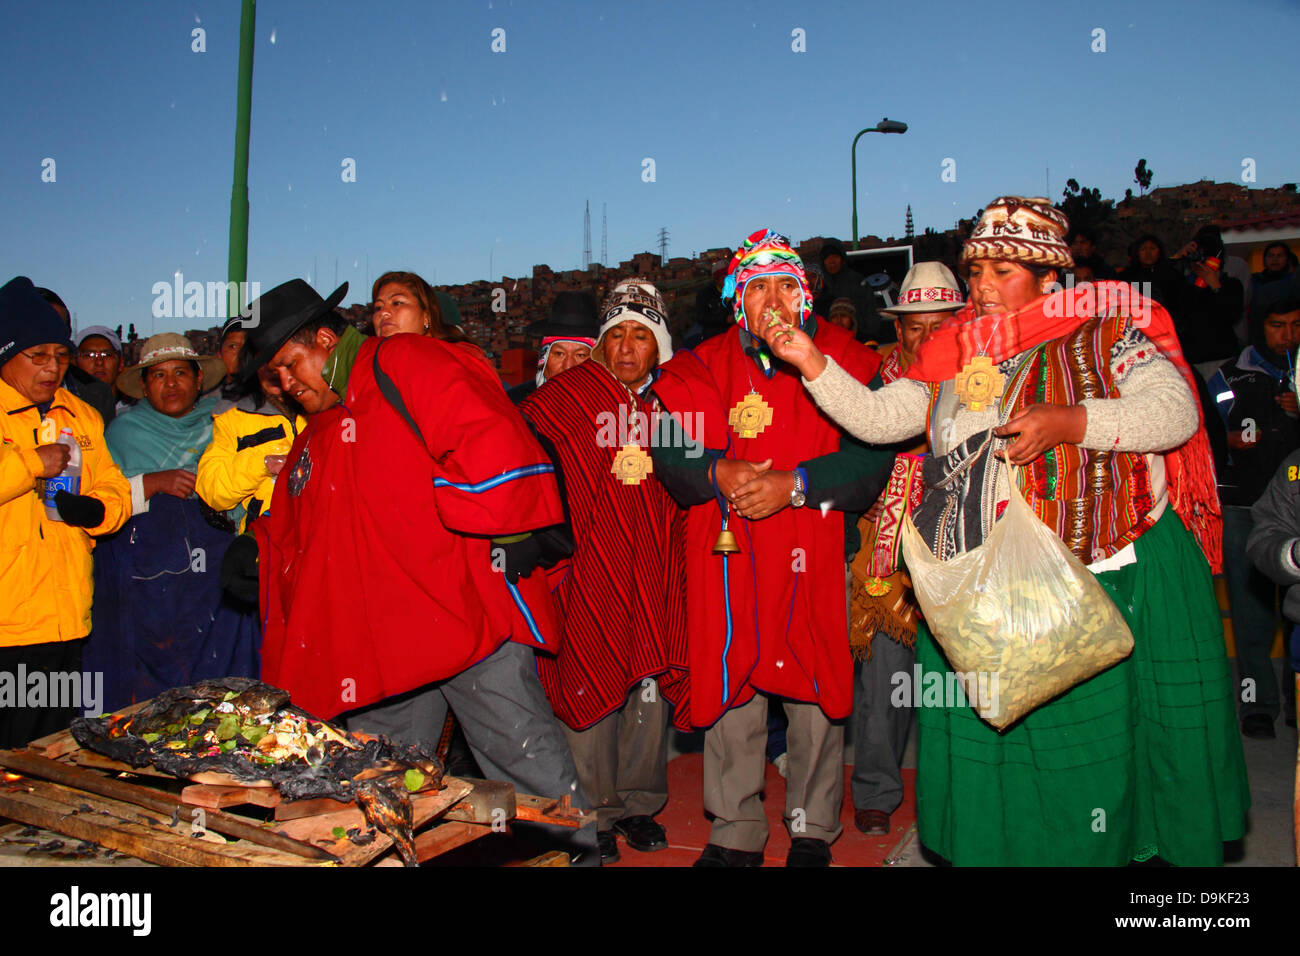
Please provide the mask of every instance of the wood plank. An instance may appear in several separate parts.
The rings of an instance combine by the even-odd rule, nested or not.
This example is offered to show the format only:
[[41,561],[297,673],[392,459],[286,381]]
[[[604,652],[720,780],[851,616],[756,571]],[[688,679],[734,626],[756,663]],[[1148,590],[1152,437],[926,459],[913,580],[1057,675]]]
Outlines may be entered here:
[[235,787],[200,784],[192,784],[183,788],[180,793],[180,799],[189,804],[196,806],[215,809],[246,805],[251,805],[269,808],[278,807],[281,802],[280,794],[276,790],[257,787]]
[[491,825],[499,821],[507,824],[516,818],[516,796],[514,786],[502,781],[492,781],[475,778],[449,778],[444,781],[460,781],[471,785],[473,789],[443,815],[443,820]]
[[570,867],[570,857],[566,852],[558,851],[550,851],[532,859],[506,863],[507,867]]
[[177,828],[173,828],[129,804],[89,794],[44,781],[25,779],[18,782],[0,781],[0,815],[31,825],[42,827],[82,840],[87,840],[149,862],[170,866],[288,866],[305,865],[301,857],[244,843],[218,845],[189,835],[189,821],[182,820]]
[[120,773],[129,773],[141,776],[159,778],[167,780],[180,780],[172,775],[156,769],[148,765],[137,768],[89,750],[79,749],[66,755],[63,761],[95,769],[109,770]]
[[276,821],[286,821],[333,812],[350,804],[328,798],[320,798],[291,801],[282,801],[276,805],[274,817]]
[[[343,804],[330,800],[331,804],[338,808],[329,812],[276,822],[274,830],[299,841],[320,847],[340,858],[343,865],[354,866],[366,865],[385,853],[394,845],[390,837],[377,830],[373,842],[363,845],[354,844],[349,838],[338,839],[333,836],[333,827],[342,827],[344,831],[353,828],[366,832],[368,825],[361,810],[354,804]],[[443,790],[418,793],[412,796],[413,829],[417,831],[438,817],[472,790],[470,783],[445,777]]]
[[594,812],[585,813],[573,807],[569,796],[557,799],[524,794],[516,794],[517,819],[521,821],[538,822],[577,828],[581,828],[595,823],[597,817]]
[[[440,823],[415,837],[416,856],[420,862],[424,862],[462,845],[491,834],[493,828],[485,825],[451,821]],[[392,854],[374,864],[378,867],[403,866],[402,860],[396,854]]]
[[[105,849],[97,844],[88,844],[49,830],[36,828],[32,835],[23,835],[28,829],[23,823],[0,824],[0,868],[16,868],[21,867],[134,868],[151,867],[155,865],[130,856]],[[65,846],[56,850],[39,849],[55,840],[62,840]],[[80,851],[87,845],[93,847],[89,855]]]
[[[32,778],[57,782],[70,788],[129,803],[176,819],[183,811],[188,818],[205,811],[185,806],[175,795],[108,777],[87,769],[52,760],[26,750],[14,751],[0,751],[0,765]],[[206,826],[228,837],[242,839],[281,851],[320,861],[336,862],[319,849],[298,843],[244,818],[215,809],[206,810]]]

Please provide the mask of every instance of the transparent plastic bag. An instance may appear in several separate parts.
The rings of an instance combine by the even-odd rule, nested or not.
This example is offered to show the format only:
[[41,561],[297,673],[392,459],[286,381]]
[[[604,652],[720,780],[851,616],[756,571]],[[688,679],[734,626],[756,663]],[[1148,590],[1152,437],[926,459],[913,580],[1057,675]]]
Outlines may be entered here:
[[945,562],[935,558],[908,516],[902,532],[902,549],[926,623],[943,649],[977,715],[1000,731],[1051,699],[1127,657],[1133,649],[1133,636],[1118,608],[1092,574],[1036,515],[1025,501],[1013,477],[1009,503],[982,545]]

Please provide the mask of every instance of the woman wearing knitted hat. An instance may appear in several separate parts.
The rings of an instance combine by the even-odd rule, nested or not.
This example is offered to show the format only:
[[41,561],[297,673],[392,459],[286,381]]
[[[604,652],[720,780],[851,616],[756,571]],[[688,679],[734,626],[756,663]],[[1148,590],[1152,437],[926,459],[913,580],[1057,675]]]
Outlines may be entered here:
[[[902,440],[927,428],[936,459],[914,519],[933,552],[945,561],[980,544],[1010,495],[1008,463],[1020,467],[1014,478],[1037,517],[1055,531],[1113,598],[1134,636],[1133,654],[997,733],[966,706],[919,710],[918,812],[921,841],[959,865],[1120,865],[1157,856],[1177,865],[1221,864],[1223,842],[1241,837],[1249,798],[1220,621],[1209,572],[1220,563],[1221,522],[1212,463],[1191,376],[1167,311],[1116,282],[1053,292],[1060,270],[1072,266],[1065,217],[1045,200],[1005,196],[990,204],[963,250],[962,265],[969,273],[970,301],[926,343],[905,378],[873,393],[858,385],[797,330],[777,337],[773,351],[803,372],[805,386],[823,410],[855,436],[872,443]],[[926,671],[948,669],[936,646],[923,642],[917,660]],[[958,458],[973,462],[963,481],[947,482]],[[945,507],[961,517],[956,522],[938,520]]]

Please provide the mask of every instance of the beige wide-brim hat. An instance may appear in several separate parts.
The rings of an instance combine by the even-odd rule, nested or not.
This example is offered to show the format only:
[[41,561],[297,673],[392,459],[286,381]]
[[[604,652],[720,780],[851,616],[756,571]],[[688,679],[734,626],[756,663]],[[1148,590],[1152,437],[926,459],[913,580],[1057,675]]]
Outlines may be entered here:
[[944,264],[934,261],[918,262],[911,267],[905,277],[894,307],[878,310],[882,313],[895,316],[913,313],[929,313],[959,310],[965,305],[965,298],[954,275]]
[[203,391],[209,390],[222,381],[226,374],[226,367],[220,357],[200,355],[192,346],[188,338],[178,333],[159,333],[146,340],[142,349],[140,362],[123,370],[116,379],[116,386],[122,393],[141,400],[144,396],[141,370],[170,360],[193,361],[198,363],[203,375]]

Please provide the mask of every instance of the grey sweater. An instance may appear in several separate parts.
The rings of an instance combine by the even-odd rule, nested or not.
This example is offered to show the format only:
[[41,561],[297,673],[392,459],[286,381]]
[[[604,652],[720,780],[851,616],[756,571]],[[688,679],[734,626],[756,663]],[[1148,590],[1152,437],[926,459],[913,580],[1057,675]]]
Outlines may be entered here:
[[[1087,424],[1082,447],[1097,450],[1147,453],[1156,505],[1153,514],[1163,511],[1166,487],[1162,459],[1154,455],[1179,446],[1194,434],[1199,421],[1197,399],[1172,363],[1157,351],[1142,332],[1130,327],[1113,347],[1110,362],[1113,380],[1121,396],[1113,399],[1085,399],[1080,403],[1087,411]],[[827,356],[827,368],[814,380],[803,379],[804,385],[820,407],[847,432],[865,442],[877,444],[903,440],[925,430],[929,401],[928,386],[918,381],[903,378],[872,393]],[[935,414],[941,425],[934,437],[934,452],[942,456],[970,436],[998,424],[998,409],[992,408],[977,412],[941,400]],[[1013,357],[998,366],[1009,381],[1018,361]],[[997,479],[1004,498],[1009,493],[1003,468]]]

